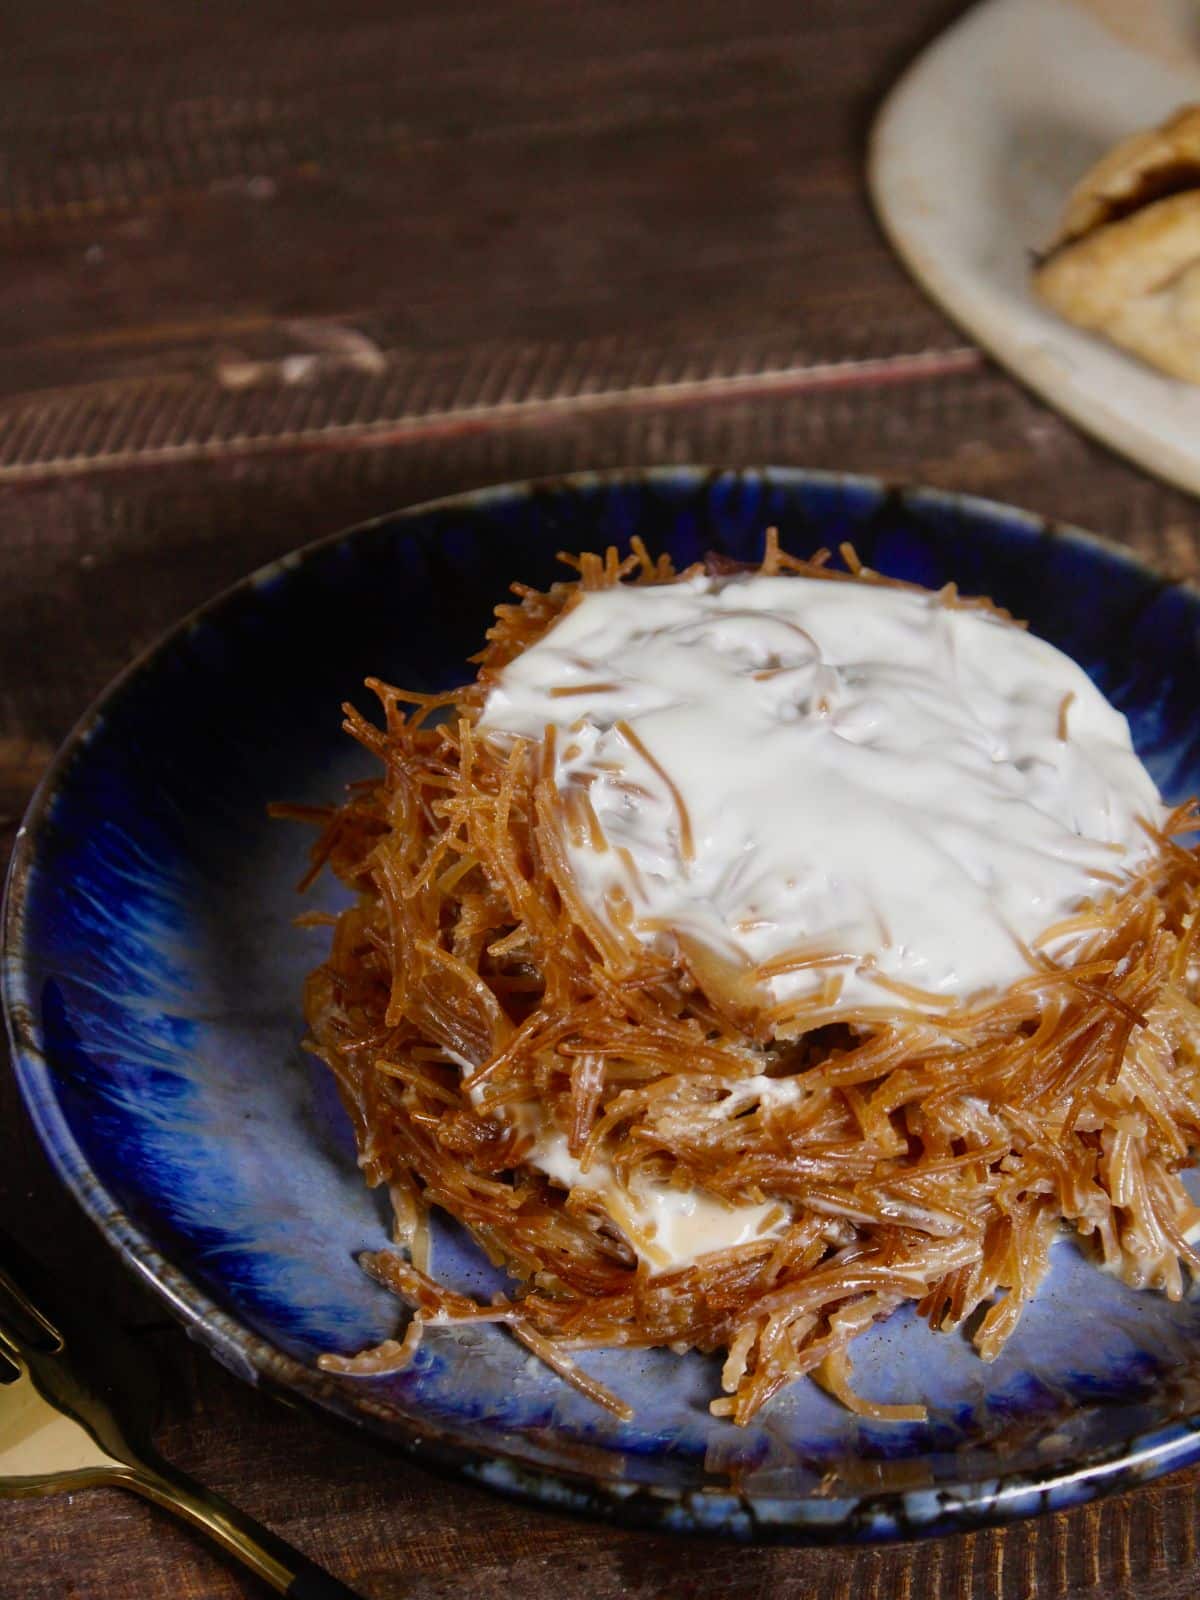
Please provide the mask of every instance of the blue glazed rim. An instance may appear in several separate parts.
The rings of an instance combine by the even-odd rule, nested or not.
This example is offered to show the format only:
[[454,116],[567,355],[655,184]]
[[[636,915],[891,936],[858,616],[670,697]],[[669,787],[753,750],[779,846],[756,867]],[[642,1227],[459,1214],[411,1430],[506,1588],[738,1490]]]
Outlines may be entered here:
[[[260,568],[188,614],[131,662],[84,712],[61,746],[31,800],[15,841],[0,919],[3,935],[0,987],[19,1087],[43,1147],[61,1180],[118,1254],[162,1299],[192,1337],[235,1375],[369,1429],[374,1410],[369,1397],[289,1356],[230,1316],[219,1303],[169,1261],[117,1203],[80,1150],[55,1091],[51,1065],[40,1047],[25,941],[25,911],[38,870],[39,839],[60,782],[103,724],[107,711],[177,637],[247,592],[271,583],[330,548],[397,523],[545,494],[653,483],[693,488],[751,477],[784,487],[824,487],[900,504],[907,512],[955,512],[967,521],[1062,540],[1121,564],[1142,579],[1165,584],[1130,552],[1075,527],[979,497],[891,484],[876,478],[792,468],[721,469],[691,466],[581,473],[485,488],[408,507],[319,539]],[[913,1489],[885,1488],[855,1495],[779,1497],[737,1489],[636,1485],[487,1448],[473,1448],[431,1419],[420,1423],[380,1408],[389,1435],[371,1429],[373,1440],[391,1444],[425,1465],[542,1506],[635,1526],[763,1543],[805,1544],[880,1541],[951,1533],[1073,1505],[1136,1486],[1200,1460],[1200,1411],[1128,1436],[1071,1463]],[[1177,585],[1200,605],[1200,587],[1185,581]]]

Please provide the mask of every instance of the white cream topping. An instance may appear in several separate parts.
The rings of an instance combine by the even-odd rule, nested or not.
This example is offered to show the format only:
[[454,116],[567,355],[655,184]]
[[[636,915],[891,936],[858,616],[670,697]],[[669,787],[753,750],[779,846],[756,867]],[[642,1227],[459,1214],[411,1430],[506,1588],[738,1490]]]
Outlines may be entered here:
[[615,890],[628,895],[644,943],[668,951],[681,935],[735,963],[757,967],[809,952],[835,959],[768,979],[777,1003],[816,993],[834,973],[842,983],[826,1014],[906,1004],[878,976],[954,1001],[1006,986],[1029,970],[1025,948],[1152,849],[1138,818],[1159,822],[1164,813],[1154,785],[1132,748],[1127,724],[1075,663],[1048,643],[986,611],[953,607],[924,592],[796,577],[751,575],[587,592],[541,640],[506,667],[485,704],[480,727],[497,739],[540,739],[555,726],[558,787],[585,786],[603,837],[578,832],[568,847],[572,872],[588,904],[606,916]]

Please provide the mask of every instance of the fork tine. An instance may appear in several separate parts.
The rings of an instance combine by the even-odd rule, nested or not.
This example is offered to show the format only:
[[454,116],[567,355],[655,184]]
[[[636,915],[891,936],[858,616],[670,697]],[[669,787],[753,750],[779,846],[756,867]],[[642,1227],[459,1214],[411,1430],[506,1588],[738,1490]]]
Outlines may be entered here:
[[39,1308],[22,1284],[37,1284],[40,1274],[8,1236],[0,1232],[0,1333],[7,1332],[9,1343],[26,1344],[37,1350],[50,1353],[61,1351],[64,1347],[64,1338],[47,1314]]
[[9,1367],[16,1368],[16,1376],[20,1376],[25,1369],[23,1360],[17,1344],[6,1330],[2,1316],[0,1316],[0,1384],[6,1384],[14,1379],[6,1375]]
[[23,1367],[25,1352],[38,1351],[54,1354],[61,1350],[62,1344],[49,1344],[40,1318],[30,1319],[25,1312],[23,1302],[8,1295],[8,1279],[0,1272],[0,1354],[5,1360]]

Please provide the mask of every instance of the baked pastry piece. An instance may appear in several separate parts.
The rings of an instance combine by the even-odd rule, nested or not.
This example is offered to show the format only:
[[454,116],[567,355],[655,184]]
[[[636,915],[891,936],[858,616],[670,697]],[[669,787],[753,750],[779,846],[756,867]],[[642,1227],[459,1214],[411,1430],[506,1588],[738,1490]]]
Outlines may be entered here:
[[1174,377],[1200,383],[1200,106],[1186,106],[1159,128],[1132,136],[1114,148],[1083,177],[1068,200],[1058,235],[1034,271],[1034,287],[1042,299],[1065,319],[1099,333]]

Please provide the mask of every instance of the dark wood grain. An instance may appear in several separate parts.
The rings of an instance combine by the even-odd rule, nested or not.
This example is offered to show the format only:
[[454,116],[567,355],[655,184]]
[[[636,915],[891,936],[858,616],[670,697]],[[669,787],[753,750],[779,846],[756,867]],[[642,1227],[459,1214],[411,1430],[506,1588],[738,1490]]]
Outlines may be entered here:
[[[866,471],[984,493],[1095,527],[1175,573],[1200,572],[1198,506],[1089,443],[988,364],[910,284],[885,248],[864,201],[860,151],[872,104],[906,58],[961,6],[933,0],[664,0],[663,5],[351,0],[337,8],[282,1],[90,5],[53,0],[9,16],[0,87],[0,849],[57,741],[115,670],[195,603],[286,548],[398,504],[505,478],[635,462],[790,462]],[[1182,1600],[1198,1591],[1199,1472],[1073,1513],[936,1543],[874,1550],[761,1551],[667,1540],[566,1520],[428,1476],[344,1428],[250,1392],[197,1352],[121,1269],[52,1178],[5,1071],[0,1077],[0,1225],[22,1232],[88,1297],[105,1302],[168,1373],[163,1449],[377,1600],[404,1597],[771,1597],[805,1600]],[[167,1518],[111,1491],[65,1501],[0,1502],[0,1595],[7,1600],[98,1600],[135,1593],[204,1600],[252,1593],[251,1584]]]

